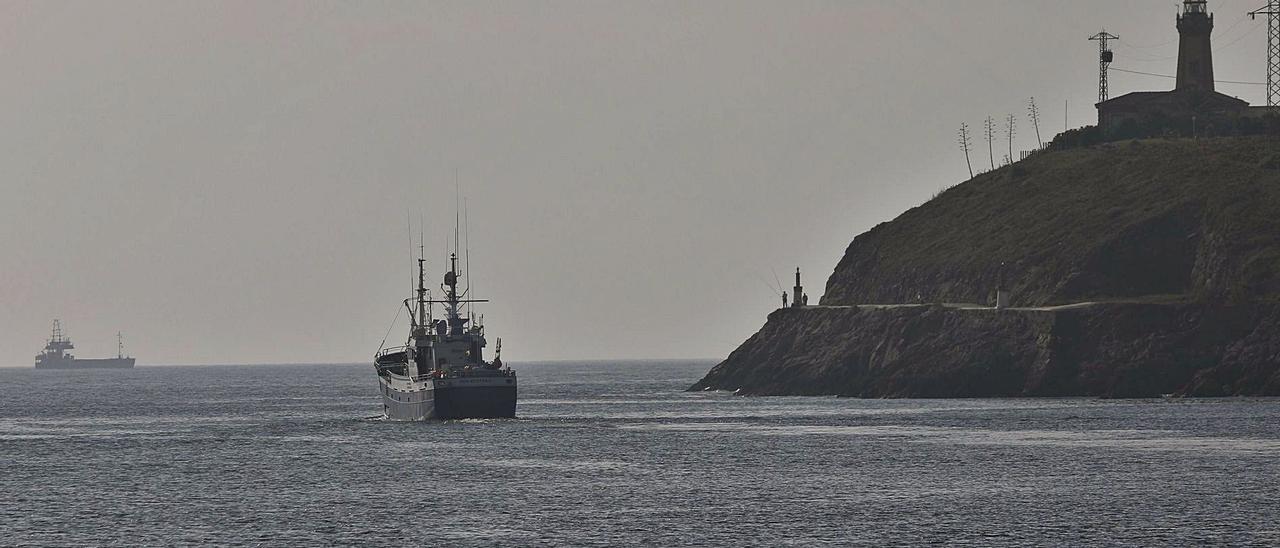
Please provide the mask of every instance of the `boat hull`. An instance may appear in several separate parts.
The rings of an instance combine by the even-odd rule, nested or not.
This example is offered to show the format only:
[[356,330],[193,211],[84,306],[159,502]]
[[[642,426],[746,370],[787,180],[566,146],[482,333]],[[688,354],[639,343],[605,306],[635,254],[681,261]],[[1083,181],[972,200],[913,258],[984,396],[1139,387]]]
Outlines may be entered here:
[[388,420],[401,421],[507,418],[515,418],[517,395],[517,383],[514,376],[471,378],[433,379],[413,389],[402,389],[380,376],[380,382],[385,416]]
[[98,369],[124,369],[133,368],[135,363],[135,358],[107,358],[103,359],[84,359],[44,360],[36,362],[35,369],[61,370]]

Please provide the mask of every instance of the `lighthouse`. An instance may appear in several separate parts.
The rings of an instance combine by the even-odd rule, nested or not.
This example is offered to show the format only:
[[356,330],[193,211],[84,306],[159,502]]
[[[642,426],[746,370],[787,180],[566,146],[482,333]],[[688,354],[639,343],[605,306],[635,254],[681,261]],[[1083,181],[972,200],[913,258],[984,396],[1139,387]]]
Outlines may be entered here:
[[1183,11],[1177,18],[1177,29],[1180,35],[1180,41],[1176,82],[1175,90],[1215,91],[1211,38],[1215,18],[1208,12],[1207,0],[1184,0]]
[[793,297],[791,306],[794,308],[801,308],[807,305],[807,295],[805,295],[802,287],[800,269],[797,267],[795,275],[795,285],[793,288]]
[[[1214,15],[1209,12],[1208,0],[1184,0],[1176,19],[1176,28],[1179,34],[1179,44],[1175,90],[1164,92],[1138,91],[1097,103],[1099,126],[1107,140],[1169,136],[1207,137],[1239,134],[1258,124],[1269,111],[1266,107],[1250,107],[1246,101],[1216,91],[1211,37],[1214,26]],[[1248,118],[1256,121],[1241,125]]]

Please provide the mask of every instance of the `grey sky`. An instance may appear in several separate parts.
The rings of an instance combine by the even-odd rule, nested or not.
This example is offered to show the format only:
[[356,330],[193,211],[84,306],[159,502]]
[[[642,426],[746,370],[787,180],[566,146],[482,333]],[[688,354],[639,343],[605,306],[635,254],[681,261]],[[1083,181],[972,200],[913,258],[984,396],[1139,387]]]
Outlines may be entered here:
[[[852,237],[967,177],[954,135],[961,121],[977,128],[985,116],[1018,115],[1017,149],[1035,145],[1025,110],[1030,95],[1041,103],[1045,139],[1063,129],[1065,100],[1073,127],[1093,122],[1097,51],[1087,37],[1102,27],[1122,37],[1114,67],[1172,75],[1176,50],[1174,0],[734,2],[6,2],[0,5],[0,117],[0,364],[29,366],[55,317],[63,319],[82,357],[113,355],[117,329],[141,364],[365,361],[377,347],[409,287],[406,208],[426,212],[431,277],[439,283],[444,236],[452,228],[455,170],[469,202],[475,290],[495,301],[483,309],[509,360],[627,357],[722,357],[755,330],[778,301],[763,281],[802,265],[813,301]],[[1262,0],[1215,0],[1218,79],[1261,82],[1264,75],[1265,22],[1241,19]],[[1172,80],[1116,72],[1112,92],[1172,88]],[[1222,85],[1219,90],[1261,104],[1261,86]]]

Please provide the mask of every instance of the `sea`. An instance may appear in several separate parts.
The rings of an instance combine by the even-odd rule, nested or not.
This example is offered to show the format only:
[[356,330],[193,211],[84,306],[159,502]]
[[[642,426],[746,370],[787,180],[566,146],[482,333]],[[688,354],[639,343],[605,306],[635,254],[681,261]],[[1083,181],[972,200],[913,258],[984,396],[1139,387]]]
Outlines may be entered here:
[[366,364],[145,367],[120,371],[45,371],[0,368],[0,545],[7,546],[1000,546],[1280,546],[1280,399],[1160,400],[1052,399],[902,400],[737,396],[725,393],[683,391],[714,364],[706,361],[587,361],[513,364],[520,376],[518,419],[398,424],[382,419],[374,370]]

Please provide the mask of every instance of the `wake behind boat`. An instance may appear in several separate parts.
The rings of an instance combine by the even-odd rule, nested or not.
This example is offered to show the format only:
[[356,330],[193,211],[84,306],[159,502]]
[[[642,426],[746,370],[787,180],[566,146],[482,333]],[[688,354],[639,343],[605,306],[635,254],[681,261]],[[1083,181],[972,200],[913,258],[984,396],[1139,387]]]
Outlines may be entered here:
[[[375,355],[374,366],[378,372],[385,417],[391,420],[416,421],[433,419],[514,418],[517,398],[517,378],[514,371],[503,367],[500,356],[501,339],[497,339],[497,348],[492,362],[484,362],[483,350],[486,345],[483,322],[474,322],[472,317],[462,317],[461,305],[488,301],[467,299],[459,291],[458,257],[455,253],[450,255],[450,271],[446,273],[442,287],[446,298],[437,302],[430,299],[425,284],[425,260],[418,258],[418,286],[416,292],[416,309],[410,305],[412,299],[404,300],[411,322],[408,344],[381,350]],[[444,304],[445,319],[433,319],[433,304]]]

